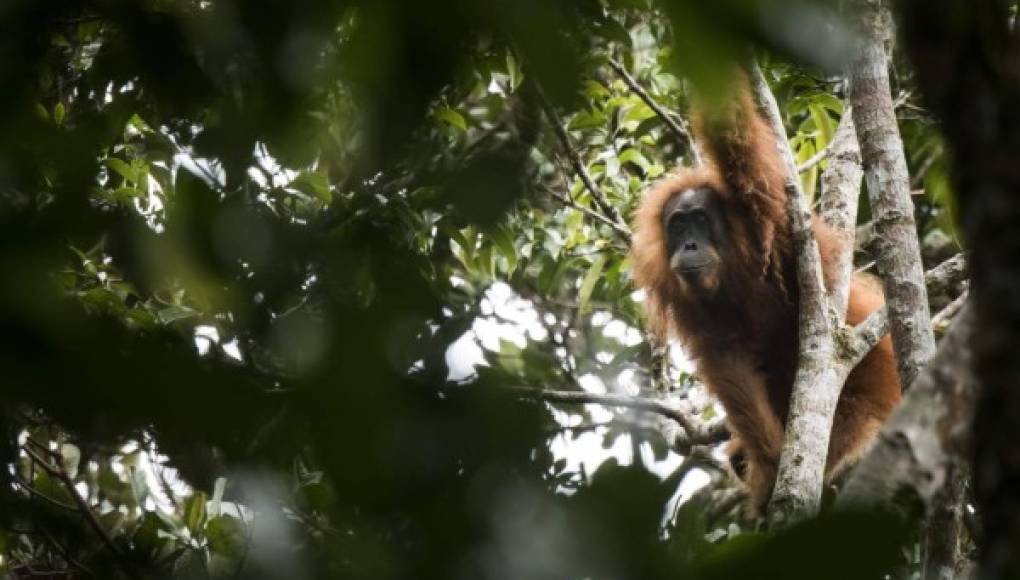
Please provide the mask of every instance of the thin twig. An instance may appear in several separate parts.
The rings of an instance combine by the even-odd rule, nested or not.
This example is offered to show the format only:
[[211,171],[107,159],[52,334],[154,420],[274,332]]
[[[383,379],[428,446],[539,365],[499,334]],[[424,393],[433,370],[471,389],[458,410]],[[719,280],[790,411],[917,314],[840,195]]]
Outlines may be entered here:
[[889,331],[888,310],[884,306],[874,312],[856,326],[850,334],[850,340],[843,354],[844,361],[851,368],[857,365]]
[[587,170],[584,162],[580,155],[570,143],[570,139],[559,116],[540,90],[536,91],[540,96],[543,110],[564,150],[575,172],[591,195],[594,201],[604,215],[629,233],[629,229],[616,208],[609,202],[607,197],[596,184]]
[[499,389],[513,392],[523,396],[547,401],[571,404],[597,404],[636,409],[656,413],[676,421],[687,432],[689,444],[709,444],[724,441],[728,436],[728,432],[722,422],[704,424],[686,413],[662,401],[648,398],[616,394],[600,394],[583,391],[566,391],[524,387],[506,386]]
[[13,475],[13,482],[34,497],[41,499],[43,501],[61,509],[73,512],[77,511],[76,507],[65,503],[37,490],[33,486],[18,475]]
[[813,168],[828,157],[832,146],[831,140],[824,148],[802,163],[797,166],[797,173],[803,173]]
[[[851,336],[848,354],[853,361],[859,362],[889,330],[888,310],[884,307],[874,312],[870,316],[855,327]],[[960,278],[966,267],[966,256],[962,253],[950,258],[925,273],[926,283],[930,286],[937,284],[948,284],[947,280],[956,280]],[[947,325],[962,307],[969,293],[965,291],[931,319],[933,328],[938,329]]]
[[926,175],[935,162],[941,158],[941,151],[929,155],[917,170],[911,180],[911,188],[914,189],[922,188]]
[[694,165],[701,165],[703,161],[689,130],[679,122],[654,99],[626,70],[619,62],[609,58],[608,64],[621,78],[635,94],[639,96],[665,124],[678,141],[686,148],[692,159]]
[[947,305],[932,318],[932,326],[936,333],[941,334],[948,330],[949,325],[963,307],[966,302],[969,295],[969,290],[965,290],[960,295]]
[[93,574],[89,567],[82,563],[71,555],[70,550],[59,542],[45,529],[40,527],[41,534],[65,560],[69,565],[80,570],[87,575],[91,576]]
[[558,193],[550,188],[545,188],[551,196],[565,205],[577,210],[590,217],[607,225],[615,231],[629,246],[632,238],[632,232],[627,228],[600,213],[582,205],[567,195]]
[[650,332],[646,339],[651,348],[650,359],[651,357],[651,365],[650,380],[652,384],[653,390],[664,393],[668,393],[671,389],[672,385],[670,373],[669,342],[660,340]]
[[893,109],[897,109],[907,104],[909,100],[912,96],[912,91],[902,90],[897,96],[897,97],[893,102]]
[[[125,559],[125,555],[116,544],[85,499],[79,494],[73,481],[63,468],[57,467],[26,445],[21,448],[32,460],[36,464],[50,476],[60,481],[64,486],[88,524],[99,537],[108,550],[116,556],[118,564],[131,576],[137,576]],[[30,440],[28,442],[38,447],[42,447],[37,443]]]
[[744,488],[740,487],[732,487],[732,488],[721,490],[711,494],[712,504],[707,519],[710,525],[715,523],[741,505],[747,500],[747,494]]
[[962,252],[947,259],[931,269],[925,272],[925,280],[929,293],[938,292],[944,292],[948,288],[956,284],[965,278],[967,273],[967,258],[966,253]]

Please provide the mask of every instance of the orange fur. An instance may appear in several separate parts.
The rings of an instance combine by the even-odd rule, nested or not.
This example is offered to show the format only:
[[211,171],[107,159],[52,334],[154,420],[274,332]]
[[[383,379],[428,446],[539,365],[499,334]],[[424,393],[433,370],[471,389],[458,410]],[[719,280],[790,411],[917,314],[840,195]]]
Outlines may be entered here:
[[[734,440],[729,449],[746,457],[745,479],[750,489],[752,508],[761,508],[770,496],[775,476],[798,355],[798,322],[799,302],[794,251],[784,189],[785,169],[775,145],[773,133],[760,117],[747,91],[743,89],[733,104],[712,115],[698,118],[695,125],[710,161],[704,167],[681,170],[657,183],[645,195],[634,218],[633,275],[637,285],[646,291],[646,311],[650,328],[661,338],[676,336],[696,361],[701,378],[725,408]],[[826,470],[828,481],[858,459],[900,399],[900,388],[890,339],[887,335],[850,375],[837,405]],[[728,238],[719,249],[722,257],[718,290],[709,296],[690,290],[670,268],[661,216],[667,203],[684,190],[707,186],[718,196]],[[883,304],[882,292],[860,275],[851,281],[847,320],[856,325]],[[826,284],[831,285],[839,237],[817,218],[812,226],[820,249]]]

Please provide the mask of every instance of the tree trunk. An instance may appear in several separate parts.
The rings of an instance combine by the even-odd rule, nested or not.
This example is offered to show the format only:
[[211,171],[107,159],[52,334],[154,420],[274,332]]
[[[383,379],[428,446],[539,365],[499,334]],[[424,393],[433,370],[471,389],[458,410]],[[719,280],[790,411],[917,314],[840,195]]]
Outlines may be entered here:
[[856,348],[838,348],[830,315],[830,301],[823,284],[820,256],[811,223],[811,215],[800,187],[795,164],[788,143],[779,108],[759,68],[754,64],[751,68],[751,78],[759,108],[775,135],[777,145],[788,169],[786,190],[797,259],[797,273],[800,302],[798,338],[800,349],[776,481],[766,514],[769,528],[783,528],[818,513],[821,501],[825,467],[834,414],[842,387],[850,371],[886,332],[853,334],[849,337]]
[[967,499],[966,470],[964,465],[954,463],[948,471],[946,484],[934,500],[933,510],[925,526],[922,559],[922,577],[926,580],[956,580],[963,558],[960,545],[961,532],[964,526],[963,517]]
[[921,373],[899,407],[882,428],[874,446],[852,473],[837,501],[838,506],[879,506],[901,512],[908,521],[927,513],[946,482],[957,458],[966,456],[965,447],[977,390],[970,370],[972,337],[976,334],[973,307],[964,307],[939,347],[938,355]]
[[863,37],[858,58],[851,63],[849,78],[849,97],[861,152],[874,221],[878,253],[877,260],[889,311],[892,340],[896,352],[901,383],[906,388],[935,353],[935,342],[932,330],[919,243],[917,237],[907,167],[890,92],[888,62],[882,42],[889,34],[886,13],[879,0],[858,0],[853,3],[854,16],[860,23]]
[[971,246],[972,296],[976,303],[979,332],[974,335],[975,369],[981,389],[974,429],[975,446],[974,487],[982,527],[981,578],[1020,578],[1020,387],[1020,298],[1020,227],[1020,74],[1017,67],[1020,45],[1008,2],[974,2],[970,0],[905,0],[897,5],[901,9],[903,38],[917,74],[917,80],[929,107],[938,115],[954,159],[953,178],[966,238]]

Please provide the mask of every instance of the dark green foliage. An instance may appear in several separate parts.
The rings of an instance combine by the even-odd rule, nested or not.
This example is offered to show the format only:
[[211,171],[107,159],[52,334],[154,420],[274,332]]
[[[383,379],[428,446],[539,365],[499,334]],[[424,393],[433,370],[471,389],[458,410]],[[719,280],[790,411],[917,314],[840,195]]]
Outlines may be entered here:
[[[609,460],[592,476],[571,469],[549,443],[568,430],[547,404],[524,400],[504,387],[577,389],[591,377],[652,390],[651,357],[627,271],[625,228],[592,217],[607,202],[626,220],[644,188],[683,158],[684,147],[656,114],[605,67],[607,56],[624,62],[664,107],[682,113],[688,99],[676,67],[702,81],[748,39],[803,58],[754,26],[751,7],[730,1],[717,10],[699,2],[493,1],[60,1],[10,0],[0,7],[0,366],[3,432],[0,438],[0,575],[23,578],[47,569],[56,577],[515,578],[805,577],[860,577],[889,568],[902,536],[876,533],[880,520],[830,518],[774,538],[741,535],[716,545],[703,538],[734,518],[711,519],[703,497],[686,505],[675,519],[662,516],[680,481]],[[788,65],[769,66],[789,113],[795,151],[804,159],[825,146],[842,111],[831,85]],[[482,351],[486,362],[463,386],[450,381],[449,348],[478,323],[505,324],[490,292],[501,281],[536,315],[528,333]],[[635,450],[647,442],[661,460],[670,444],[637,420],[603,425],[590,409],[563,406],[610,447],[626,434]],[[583,187],[542,111],[545,106],[562,114],[571,144],[605,200]],[[921,165],[937,149],[927,124],[911,125]],[[68,481],[83,489],[101,533],[75,502]],[[935,183],[931,208],[946,205],[948,189]],[[689,387],[689,376],[674,371],[677,387]],[[874,541],[875,557],[860,557]]]

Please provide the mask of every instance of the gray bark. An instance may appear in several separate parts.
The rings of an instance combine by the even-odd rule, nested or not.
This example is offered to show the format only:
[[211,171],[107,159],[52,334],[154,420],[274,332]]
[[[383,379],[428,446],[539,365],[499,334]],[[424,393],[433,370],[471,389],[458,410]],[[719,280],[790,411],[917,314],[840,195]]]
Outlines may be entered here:
[[954,461],[947,471],[947,482],[934,501],[932,512],[925,524],[922,559],[922,577],[926,580],[956,580],[960,578],[959,570],[966,560],[961,550],[960,540],[964,524],[963,520],[967,497],[967,470],[962,461]]
[[820,254],[810,225],[811,216],[797,178],[796,166],[787,138],[778,106],[756,62],[751,71],[754,93],[760,109],[775,134],[777,146],[787,166],[786,188],[797,257],[797,267],[800,304],[799,337],[800,353],[776,483],[767,510],[767,517],[770,527],[783,527],[817,513],[820,504],[826,456],[836,402],[842,384],[831,363],[836,356],[822,276]]
[[843,241],[836,266],[837,278],[830,292],[833,306],[840,315],[840,319],[844,321],[848,303],[850,281],[853,275],[853,259],[859,196],[862,176],[861,158],[852,113],[845,111],[829,148],[829,162],[822,176],[822,191],[818,201],[819,215]]
[[850,64],[849,99],[859,141],[874,222],[878,252],[877,261],[889,311],[892,338],[897,358],[900,379],[903,386],[910,385],[920,369],[924,367],[935,353],[935,343],[932,331],[919,242],[917,238],[907,168],[891,95],[888,73],[889,63],[882,42],[889,36],[887,14],[879,0],[854,0],[853,15],[860,20],[862,38],[858,57]]
[[944,308],[967,289],[968,284],[967,273],[968,275],[967,260],[964,253],[959,253],[937,265],[926,273],[926,283],[931,311],[935,312]]
[[[836,405],[849,372],[885,333],[883,312],[877,313],[852,331],[842,326],[834,330],[833,326],[843,319],[832,310],[822,282],[821,262],[811,223],[811,215],[800,187],[793,156],[790,150],[778,106],[757,64],[751,67],[751,78],[759,107],[776,136],[777,146],[788,168],[786,188],[797,257],[797,270],[800,301],[799,338],[800,350],[776,483],[766,513],[769,527],[781,528],[816,514],[820,506],[828,447]],[[837,187],[844,192],[849,188]]]
[[966,435],[969,431],[977,389],[971,371],[971,345],[975,322],[974,309],[968,305],[959,315],[938,350],[938,354],[917,378],[898,409],[882,428],[874,446],[852,473],[837,501],[837,507],[878,506],[891,509],[909,518],[926,514],[948,480],[949,475],[959,458],[965,456]]

